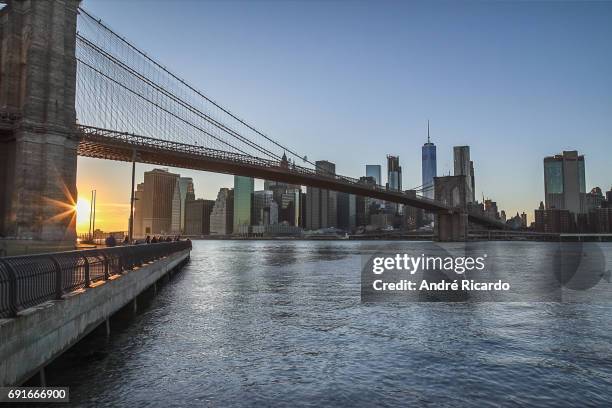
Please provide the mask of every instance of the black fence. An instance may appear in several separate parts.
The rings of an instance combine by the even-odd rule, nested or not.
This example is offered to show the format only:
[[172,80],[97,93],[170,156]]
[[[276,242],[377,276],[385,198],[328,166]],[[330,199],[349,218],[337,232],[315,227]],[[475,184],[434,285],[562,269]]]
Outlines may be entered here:
[[118,275],[147,263],[187,249],[191,249],[191,241],[178,241],[151,244],[133,245],[96,249],[0,258],[0,318],[15,317],[18,311],[54,299],[61,299],[63,294],[79,289],[88,287],[95,282],[109,279],[113,275]]

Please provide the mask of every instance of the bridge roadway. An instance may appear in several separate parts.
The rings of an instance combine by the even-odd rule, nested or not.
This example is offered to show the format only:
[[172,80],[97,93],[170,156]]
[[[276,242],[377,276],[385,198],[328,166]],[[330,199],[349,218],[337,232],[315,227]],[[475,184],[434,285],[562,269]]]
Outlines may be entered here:
[[[441,202],[423,197],[410,196],[402,192],[389,190],[380,186],[374,186],[361,183],[356,179],[339,175],[334,176],[318,173],[312,169],[262,158],[176,142],[158,139],[122,132],[77,124],[77,130],[80,140],[78,151],[79,156],[130,162],[134,160],[143,163],[237,175],[326,189],[379,199],[390,202],[399,203],[433,212],[443,212],[452,213],[458,210]],[[477,213],[468,213],[469,222],[497,229],[506,229],[506,224]]]

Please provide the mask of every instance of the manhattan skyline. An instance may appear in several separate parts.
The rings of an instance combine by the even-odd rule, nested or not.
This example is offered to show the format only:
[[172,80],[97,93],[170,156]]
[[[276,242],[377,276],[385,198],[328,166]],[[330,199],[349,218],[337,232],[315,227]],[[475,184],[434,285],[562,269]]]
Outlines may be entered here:
[[[612,60],[606,44],[611,35],[612,4],[596,3],[491,3],[407,3],[384,2],[377,6],[356,2],[295,3],[261,2],[253,3],[182,2],[153,7],[143,2],[85,1],[81,5],[208,95],[285,144],[307,153],[309,159],[335,162],[338,174],[357,177],[365,175],[365,164],[380,164],[385,174],[386,154],[399,155],[404,189],[421,185],[421,147],[427,136],[427,120],[431,120],[431,139],[437,145],[438,176],[452,172],[452,147],[458,145],[470,145],[476,173],[476,198],[491,197],[509,214],[525,211],[530,215],[544,197],[542,158],[567,150],[578,150],[585,156],[587,191],[596,186],[609,189],[612,112],[611,78]],[[91,187],[98,190],[97,224],[108,230],[126,229],[129,212],[130,164],[79,158],[78,183],[79,197],[88,198]],[[220,187],[232,187],[233,176],[174,169],[183,176],[194,178],[196,196],[214,200]],[[153,166],[137,164],[137,183]],[[150,23],[146,26],[134,22],[146,18]],[[264,183],[256,180],[256,190]]]

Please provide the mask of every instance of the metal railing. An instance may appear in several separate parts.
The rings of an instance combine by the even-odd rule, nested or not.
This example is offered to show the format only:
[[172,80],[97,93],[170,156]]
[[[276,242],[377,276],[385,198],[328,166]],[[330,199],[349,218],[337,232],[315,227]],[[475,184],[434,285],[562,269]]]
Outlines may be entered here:
[[[302,175],[330,181],[350,186],[356,186],[370,190],[392,194],[403,197],[405,192],[380,185],[365,184],[357,179],[337,174],[330,174],[294,164],[290,164],[285,167],[278,161],[232,152],[208,148],[203,146],[195,145],[138,135],[132,133],[117,131],[79,124],[76,129],[81,138],[82,144],[79,149],[80,154],[88,156],[88,143],[106,145],[110,148],[115,144],[122,147],[128,148],[130,152],[134,149],[147,149],[161,153],[166,152],[177,153],[200,158],[237,163],[247,166],[254,166],[264,168],[282,168],[285,173]],[[451,209],[446,204],[421,195],[416,195],[415,199],[435,205],[442,209]]]
[[178,241],[152,244],[133,245],[96,249],[0,258],[0,318],[15,317],[19,311],[53,299],[61,299],[64,294],[79,289],[89,287],[95,282],[107,280],[114,275],[119,275],[142,265],[187,249],[191,249],[191,241]]

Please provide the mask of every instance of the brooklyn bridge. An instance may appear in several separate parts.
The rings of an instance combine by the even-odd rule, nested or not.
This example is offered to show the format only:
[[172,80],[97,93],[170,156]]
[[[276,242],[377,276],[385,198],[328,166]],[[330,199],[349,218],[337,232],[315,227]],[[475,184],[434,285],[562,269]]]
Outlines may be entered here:
[[357,179],[324,171],[307,158],[307,154],[290,147],[291,135],[273,138],[217,102],[131,43],[82,8],[78,0],[59,0],[54,2],[8,1],[0,13],[1,40],[0,121],[0,235],[16,239],[71,242],[75,240],[74,204],[76,200],[77,156],[83,156],[111,160],[145,163],[231,174],[334,190],[412,206],[435,214],[435,237],[442,241],[461,241],[466,239],[468,228],[475,225],[491,229],[505,229],[504,223],[468,210],[464,181],[438,182],[429,187],[435,190],[435,200],[386,187],[360,183]]

